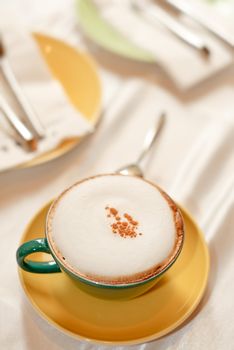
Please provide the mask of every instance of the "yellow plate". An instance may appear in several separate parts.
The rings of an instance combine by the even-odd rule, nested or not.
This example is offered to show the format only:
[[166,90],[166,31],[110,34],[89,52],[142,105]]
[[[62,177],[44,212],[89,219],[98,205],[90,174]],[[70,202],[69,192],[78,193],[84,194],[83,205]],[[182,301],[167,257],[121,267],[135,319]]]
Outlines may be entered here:
[[[209,258],[208,249],[202,234],[189,214],[182,209],[186,227],[186,235],[183,250],[177,261],[156,286],[144,295],[131,300],[118,301],[98,299],[79,290],[63,273],[47,274],[32,274],[19,269],[21,283],[30,301],[38,313],[51,324],[67,334],[82,340],[86,339],[97,343],[118,344],[132,345],[156,339],[167,334],[183,323],[195,309],[200,301],[206,287],[209,269]],[[44,236],[44,224],[49,204],[47,204],[33,219],[23,235],[22,242]],[[45,254],[39,253],[35,259],[45,259]]]
[[[96,66],[92,59],[86,54],[82,53],[70,46],[59,40],[37,33],[34,36],[47,63],[54,77],[59,80],[72,104],[94,125],[96,124],[100,113],[101,103],[101,86]],[[57,148],[42,155],[24,164],[20,165],[20,167],[29,167],[47,162],[60,156],[69,151],[78,144],[81,138],[77,138],[64,141]]]

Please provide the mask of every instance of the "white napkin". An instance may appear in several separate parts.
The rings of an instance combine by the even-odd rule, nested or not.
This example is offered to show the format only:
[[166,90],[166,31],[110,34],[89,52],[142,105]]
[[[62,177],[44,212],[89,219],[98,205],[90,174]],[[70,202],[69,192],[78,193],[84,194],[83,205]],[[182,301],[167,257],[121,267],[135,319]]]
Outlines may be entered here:
[[[234,155],[233,151],[234,145],[234,124],[226,120],[212,120],[201,131],[199,136],[192,146],[180,167],[180,170],[174,180],[170,190],[171,195],[193,211],[199,219],[200,224],[204,230],[208,242],[211,238],[210,236],[214,231],[214,227],[218,227],[218,222],[225,217],[226,211],[230,209],[231,204],[229,200],[234,199],[232,191],[234,187],[234,180],[232,176],[234,169]],[[195,194],[203,194],[201,198]]]
[[[233,62],[233,55],[231,51],[225,47],[216,39],[200,27],[194,23],[186,23],[187,28],[193,30],[193,32],[201,37],[210,49],[211,53],[210,57],[206,58],[194,49],[176,37],[162,25],[154,21],[144,18],[143,13],[135,12],[132,7],[129,0],[122,3],[118,1],[94,0],[103,18],[107,21],[127,38],[133,42],[138,46],[152,53],[155,58],[155,60],[180,88],[185,89],[190,88],[201,81],[216,73]],[[152,5],[154,11],[160,15],[165,17],[165,12],[158,6]],[[146,8],[149,13],[151,11],[151,7],[147,9],[147,0],[146,3]]]
[[[31,34],[24,31],[19,28],[12,30],[9,27],[2,32],[8,60],[21,87],[23,92],[31,105],[45,130],[45,138],[39,142],[37,151],[29,153],[15,143],[13,131],[6,121],[6,118],[0,113],[0,170],[4,170],[13,166],[23,163],[55,148],[63,141],[67,139],[79,137],[92,131],[92,127],[80,112],[72,106],[61,85],[58,81],[53,78],[46,63],[41,55],[39,48],[36,43]],[[0,83],[2,92],[16,112],[18,107],[3,81]],[[69,64],[68,61],[63,64]],[[19,116],[20,112],[18,108]]]

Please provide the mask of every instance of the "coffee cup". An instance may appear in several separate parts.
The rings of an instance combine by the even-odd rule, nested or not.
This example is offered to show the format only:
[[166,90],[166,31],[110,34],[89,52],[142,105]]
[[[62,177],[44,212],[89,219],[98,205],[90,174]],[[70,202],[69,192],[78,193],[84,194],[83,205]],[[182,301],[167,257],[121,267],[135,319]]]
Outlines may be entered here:
[[[138,296],[153,287],[174,263],[182,250],[184,235],[183,219],[180,210],[171,198],[158,186],[140,177],[117,174],[104,174],[87,178],[76,183],[64,191],[54,200],[48,212],[45,224],[45,237],[36,239],[23,243],[17,250],[17,263],[23,269],[32,273],[63,273],[81,289],[98,297],[109,298],[130,298]],[[38,261],[28,260],[27,256],[37,252],[44,252],[52,255],[53,261]]]

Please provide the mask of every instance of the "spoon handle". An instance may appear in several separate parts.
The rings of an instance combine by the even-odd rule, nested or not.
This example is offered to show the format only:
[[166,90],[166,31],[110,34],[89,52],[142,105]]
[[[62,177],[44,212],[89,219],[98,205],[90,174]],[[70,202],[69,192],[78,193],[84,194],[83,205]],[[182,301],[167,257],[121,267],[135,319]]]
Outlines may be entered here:
[[165,112],[162,112],[159,117],[159,120],[157,117],[157,121],[154,127],[149,130],[145,138],[142,150],[135,163],[139,165],[148,152],[150,150],[161,130],[165,120],[166,114]]

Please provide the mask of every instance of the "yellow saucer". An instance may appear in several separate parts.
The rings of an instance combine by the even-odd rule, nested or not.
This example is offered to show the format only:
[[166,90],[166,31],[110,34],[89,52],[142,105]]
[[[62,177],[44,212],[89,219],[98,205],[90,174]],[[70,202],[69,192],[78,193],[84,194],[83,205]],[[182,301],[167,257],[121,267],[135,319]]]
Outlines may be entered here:
[[[183,323],[195,309],[202,298],[207,282],[209,267],[209,258],[208,249],[202,234],[189,214],[182,208],[182,213],[185,219],[186,233],[184,245],[181,255],[172,267],[155,287],[145,294],[132,300],[114,301],[95,298],[78,289],[63,273],[47,274],[32,274],[19,269],[20,280],[27,296],[38,313],[51,324],[67,334],[82,340],[88,340],[100,343],[132,345],[156,339],[167,334]],[[47,204],[33,219],[27,228],[22,238],[22,242],[44,236],[44,223],[49,204]],[[47,259],[47,254],[39,253],[35,259]]]
[[[37,33],[34,36],[45,59],[54,77],[59,80],[72,104],[94,125],[95,125],[100,114],[101,104],[101,85],[96,66],[92,59],[87,54],[83,53],[59,40]],[[50,161],[68,152],[80,142],[81,138],[67,140],[60,144],[57,148],[42,155],[24,164],[20,165],[20,167],[29,167]]]

